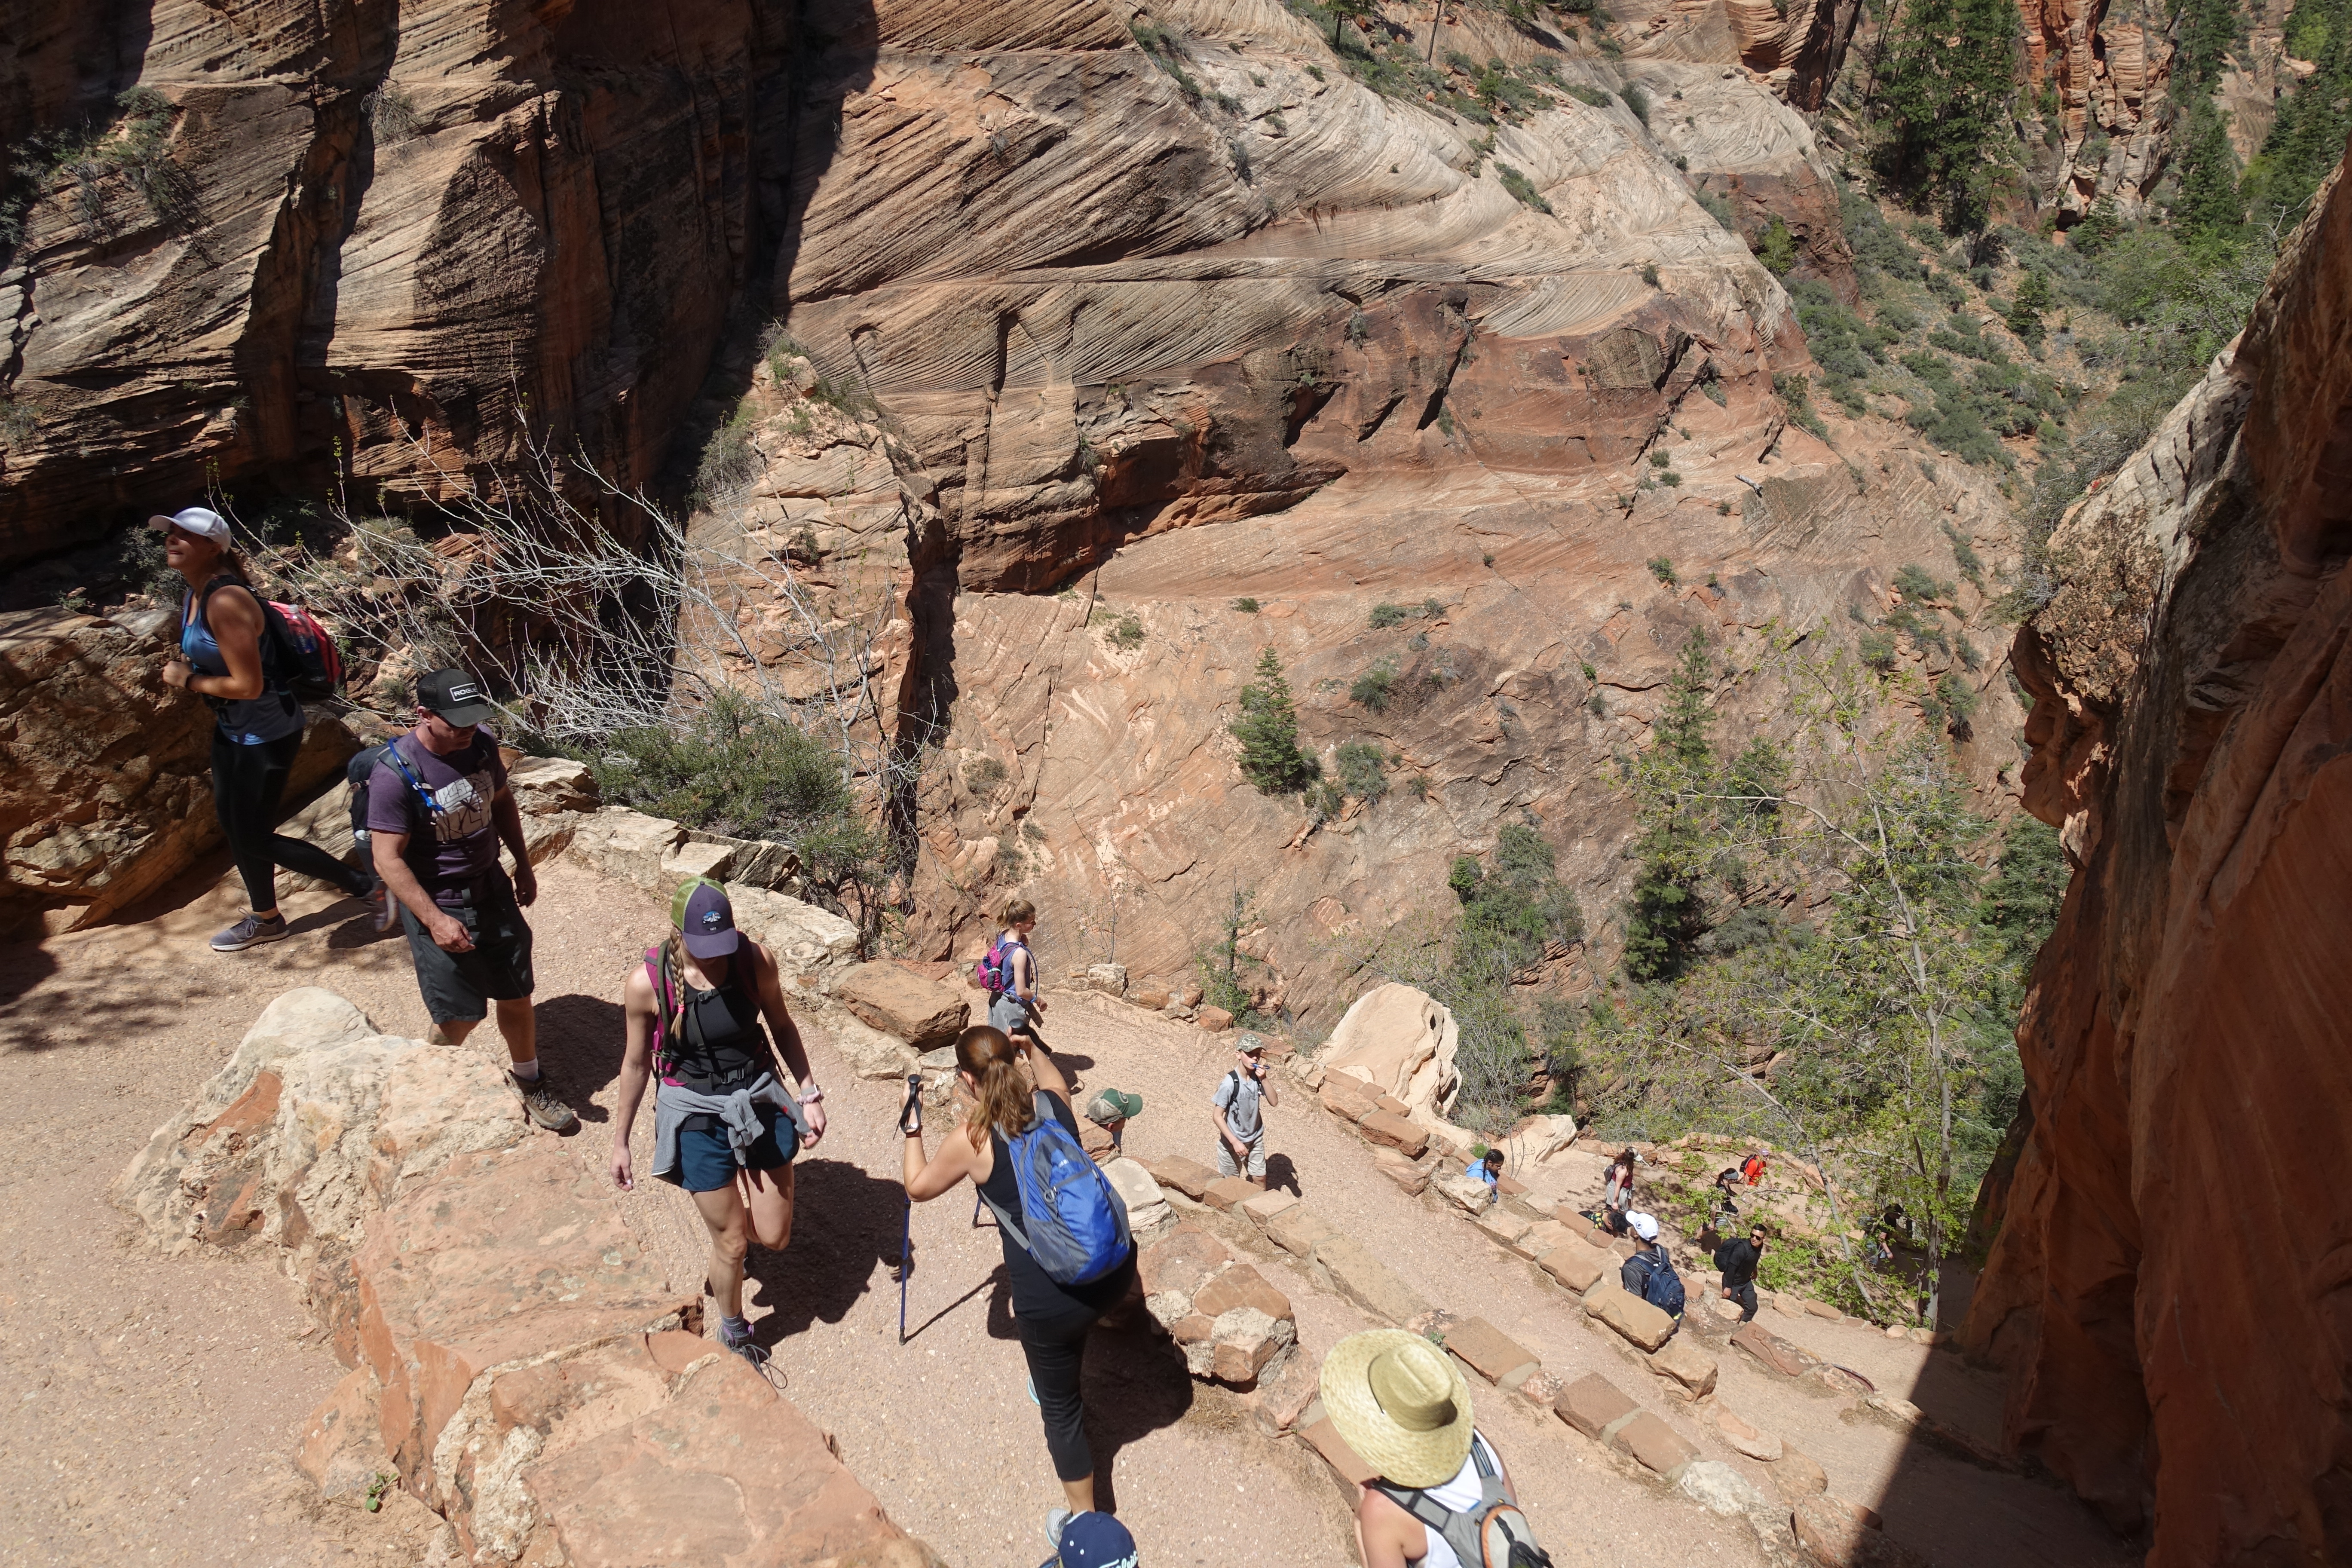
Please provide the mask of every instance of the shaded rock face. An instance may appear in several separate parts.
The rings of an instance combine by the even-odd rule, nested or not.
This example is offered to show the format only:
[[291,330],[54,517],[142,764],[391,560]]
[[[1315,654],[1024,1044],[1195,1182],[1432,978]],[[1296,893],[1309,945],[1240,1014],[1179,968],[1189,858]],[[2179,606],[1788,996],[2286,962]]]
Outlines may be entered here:
[[261,473],[321,489],[338,468],[373,495],[431,491],[517,458],[525,419],[566,449],[577,440],[627,485],[650,478],[704,377],[727,316],[772,251],[782,215],[761,206],[784,162],[769,81],[788,56],[785,21],[754,0],[694,5],[652,26],[620,0],[521,5],[486,0],[422,0],[326,9],[244,0],[136,6],[37,0],[16,7],[12,68],[30,92],[9,94],[7,137],[110,113],[115,94],[140,86],[170,100],[169,175],[146,197],[127,174],[52,179],[25,216],[23,239],[0,265],[0,359],[17,406],[38,421],[0,458],[0,562],[80,542],[134,510],[173,510],[218,480]]
[[115,1196],[163,1247],[267,1246],[298,1279],[341,1359],[352,1369],[306,1424],[296,1461],[329,1498],[355,1503],[385,1474],[449,1521],[465,1561],[623,1565],[653,1562],[866,1563],[891,1568],[940,1568],[938,1556],[895,1527],[833,1454],[833,1444],[744,1362],[690,1331],[701,1310],[694,1289],[672,1289],[627,1226],[601,1171],[553,1139],[531,1134],[499,1067],[479,1055],[383,1036],[342,997],[308,987],[277,998],[190,1107],[159,1130],[116,1184]]
[[[45,914],[53,929],[80,929],[152,893],[222,840],[210,789],[210,753],[215,719],[202,700],[163,685],[160,672],[166,647],[156,635],[162,613],[119,621],[61,610],[26,610],[0,617],[0,844],[5,844],[5,876],[0,882],[0,935],[37,930]],[[315,710],[286,791],[296,801],[342,765],[358,743],[341,722]]]
[[2340,949],[2352,907],[2352,190],[2339,172],[2286,250],[2242,337],[2111,485],[2065,521],[2052,542],[2063,589],[2018,636],[2015,666],[2034,697],[2025,802],[2061,831],[2078,871],[2036,971],[2018,1035],[2030,1087],[2010,1182],[1989,1188],[1987,1223],[1999,1228],[1964,1331],[1969,1345],[2011,1370],[2007,1430],[2123,1525],[2152,1519],[2156,1565],[2335,1560],[2352,1551],[2352,1429],[2345,1425],[2352,1314],[2341,1268],[2352,1220],[2333,1170],[2352,1139],[2352,1081],[2343,1044],[2352,987]]

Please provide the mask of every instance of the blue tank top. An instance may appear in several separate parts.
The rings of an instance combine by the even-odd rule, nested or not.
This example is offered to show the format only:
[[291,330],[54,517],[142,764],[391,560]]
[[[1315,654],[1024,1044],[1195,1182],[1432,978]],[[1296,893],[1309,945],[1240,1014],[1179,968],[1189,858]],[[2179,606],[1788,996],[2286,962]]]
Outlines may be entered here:
[[[222,734],[234,744],[259,745],[300,731],[304,726],[301,707],[287,690],[270,689],[265,663],[265,689],[259,697],[248,700],[205,699],[215,709]],[[223,678],[231,672],[216,641],[204,619],[200,598],[191,595],[183,610],[182,655],[198,674]]]

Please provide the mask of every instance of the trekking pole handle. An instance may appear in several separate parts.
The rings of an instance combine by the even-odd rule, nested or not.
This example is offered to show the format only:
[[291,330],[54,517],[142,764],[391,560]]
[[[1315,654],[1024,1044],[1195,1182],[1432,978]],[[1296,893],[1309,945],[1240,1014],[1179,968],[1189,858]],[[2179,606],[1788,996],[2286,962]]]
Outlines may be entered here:
[[908,1095],[899,1118],[899,1129],[903,1133],[915,1134],[921,1132],[921,1095],[922,1080],[920,1072],[908,1074]]

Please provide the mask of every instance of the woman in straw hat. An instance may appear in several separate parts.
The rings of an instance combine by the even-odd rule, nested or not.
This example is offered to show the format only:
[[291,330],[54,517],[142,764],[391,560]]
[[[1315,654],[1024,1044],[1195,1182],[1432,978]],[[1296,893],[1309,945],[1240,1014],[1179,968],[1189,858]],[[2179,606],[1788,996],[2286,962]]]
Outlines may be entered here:
[[1423,1337],[1400,1329],[1359,1331],[1336,1344],[1323,1361],[1319,1380],[1322,1403],[1338,1433],[1379,1478],[1363,1485],[1357,1512],[1360,1555],[1364,1568],[1479,1568],[1482,1562],[1549,1564],[1516,1505],[1507,1470],[1486,1439],[1474,1429],[1469,1387],[1454,1360]]

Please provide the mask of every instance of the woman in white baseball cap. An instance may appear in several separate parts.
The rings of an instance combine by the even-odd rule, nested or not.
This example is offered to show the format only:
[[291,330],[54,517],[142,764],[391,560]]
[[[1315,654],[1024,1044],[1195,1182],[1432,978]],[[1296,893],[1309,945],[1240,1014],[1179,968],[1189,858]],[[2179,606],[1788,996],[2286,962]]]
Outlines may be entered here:
[[204,698],[217,716],[211,752],[215,809],[248,894],[248,914],[210,939],[214,952],[236,952],[286,937],[289,926],[277,907],[274,875],[277,866],[338,885],[355,897],[383,897],[373,874],[345,865],[318,846],[275,833],[285,785],[301,742],[305,715],[264,652],[268,618],[233,546],[229,522],[212,510],[194,506],[172,516],[150,517],[148,527],[164,533],[165,560],[187,583],[180,616],[179,653],[166,659],[161,676],[167,685]]

